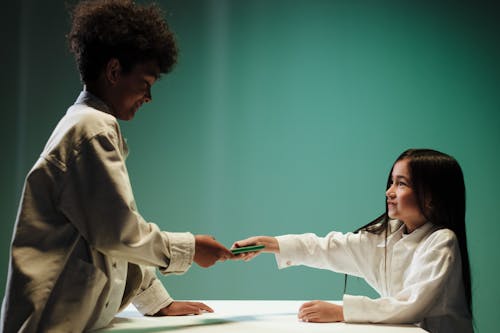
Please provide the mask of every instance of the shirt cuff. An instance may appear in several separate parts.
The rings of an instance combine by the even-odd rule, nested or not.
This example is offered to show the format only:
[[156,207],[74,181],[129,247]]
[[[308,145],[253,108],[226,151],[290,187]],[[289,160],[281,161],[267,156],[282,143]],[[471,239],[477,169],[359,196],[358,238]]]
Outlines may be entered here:
[[278,268],[281,269],[296,265],[296,260],[294,260],[297,256],[298,250],[297,252],[296,246],[298,242],[296,242],[293,235],[285,235],[281,236],[274,237],[277,239],[279,246],[279,253],[275,255],[276,260]]
[[365,304],[364,300],[367,297],[363,296],[344,295],[343,300],[343,313],[345,322],[353,322],[357,323],[368,322],[366,319]]
[[151,286],[135,296],[132,302],[139,312],[145,315],[153,315],[160,311],[163,308],[171,304],[173,300],[163,285],[160,280],[156,279],[151,285]]
[[181,274],[189,269],[193,261],[195,249],[195,240],[194,236],[190,233],[182,233],[164,232],[167,236],[169,241],[170,253],[170,262],[167,268],[160,268],[160,273],[165,274],[172,273]]

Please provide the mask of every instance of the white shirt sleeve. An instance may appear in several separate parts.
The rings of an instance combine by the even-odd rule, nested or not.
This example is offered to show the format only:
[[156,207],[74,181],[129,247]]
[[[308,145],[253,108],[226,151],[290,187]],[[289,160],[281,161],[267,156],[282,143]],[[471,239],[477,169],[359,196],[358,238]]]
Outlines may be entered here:
[[372,274],[366,270],[366,266],[378,266],[378,262],[381,260],[380,255],[384,250],[377,247],[380,237],[376,235],[364,232],[343,234],[339,232],[331,232],[323,238],[311,233],[299,235],[286,235],[276,237],[279,244],[280,252],[276,257],[277,263],[279,268],[284,268],[295,265],[306,265],[312,267],[324,269],[329,269],[338,272],[366,278],[369,280],[373,280]]
[[[429,236],[416,251],[411,262],[407,263],[406,270],[402,275],[402,288],[390,297],[383,297],[376,299],[360,296],[345,295],[343,300],[344,308],[344,317],[347,322],[401,323],[412,323],[419,322],[428,315],[428,310],[432,308],[438,298],[447,300],[447,296],[442,294],[448,292],[446,286],[451,276],[451,271],[460,273],[461,269],[453,269],[459,259],[459,252],[455,235],[450,230],[438,230]],[[461,280],[461,275],[453,277]]]

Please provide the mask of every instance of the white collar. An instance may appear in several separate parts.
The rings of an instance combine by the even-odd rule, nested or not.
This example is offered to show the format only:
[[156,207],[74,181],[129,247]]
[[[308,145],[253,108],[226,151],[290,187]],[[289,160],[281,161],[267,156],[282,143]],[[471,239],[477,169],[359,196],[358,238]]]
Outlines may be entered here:
[[405,225],[401,221],[396,220],[389,221],[391,227],[396,227],[400,223],[401,223],[400,227],[389,235],[388,234],[387,241],[385,239],[376,246],[379,247],[384,247],[388,244],[394,242],[400,241],[400,240],[404,242],[404,244],[410,245],[414,243],[419,243],[422,239],[435,230],[435,227],[432,223],[428,222],[419,227],[412,232],[408,234],[404,233],[406,229]]

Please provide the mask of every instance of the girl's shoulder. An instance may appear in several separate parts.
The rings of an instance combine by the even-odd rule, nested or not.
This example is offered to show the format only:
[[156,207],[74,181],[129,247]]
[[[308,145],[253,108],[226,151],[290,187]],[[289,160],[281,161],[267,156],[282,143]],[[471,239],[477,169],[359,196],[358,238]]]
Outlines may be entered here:
[[456,239],[456,236],[454,232],[450,229],[444,228],[434,227],[430,233],[429,237],[431,237],[439,239]]
[[433,228],[427,237],[422,241],[426,247],[437,248],[446,248],[455,249],[459,243],[455,234],[452,230],[445,228]]

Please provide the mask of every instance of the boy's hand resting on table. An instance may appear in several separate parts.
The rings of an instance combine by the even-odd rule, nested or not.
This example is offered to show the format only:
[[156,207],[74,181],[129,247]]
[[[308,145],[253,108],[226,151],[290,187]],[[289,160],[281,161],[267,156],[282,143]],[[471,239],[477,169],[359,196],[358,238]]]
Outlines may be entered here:
[[247,261],[251,260],[262,252],[265,252],[279,254],[279,243],[275,237],[265,236],[255,236],[246,239],[237,241],[233,244],[232,248],[236,248],[257,245],[264,245],[265,247],[261,250],[257,251],[238,254],[236,256],[237,259],[241,259]]
[[344,321],[343,312],[343,307],[339,305],[327,302],[321,301],[312,301],[303,304],[299,309],[298,318],[305,322],[335,322]]
[[204,267],[209,267],[213,265],[218,261],[224,261],[227,259],[234,259],[235,257],[232,252],[220,243],[216,241],[214,237],[207,235],[195,235],[195,249],[194,260],[199,266]]
[[203,303],[199,302],[193,302],[175,301],[171,303],[171,304],[157,312],[154,316],[177,316],[192,315],[196,315],[200,314],[204,312],[214,312],[213,309]]

